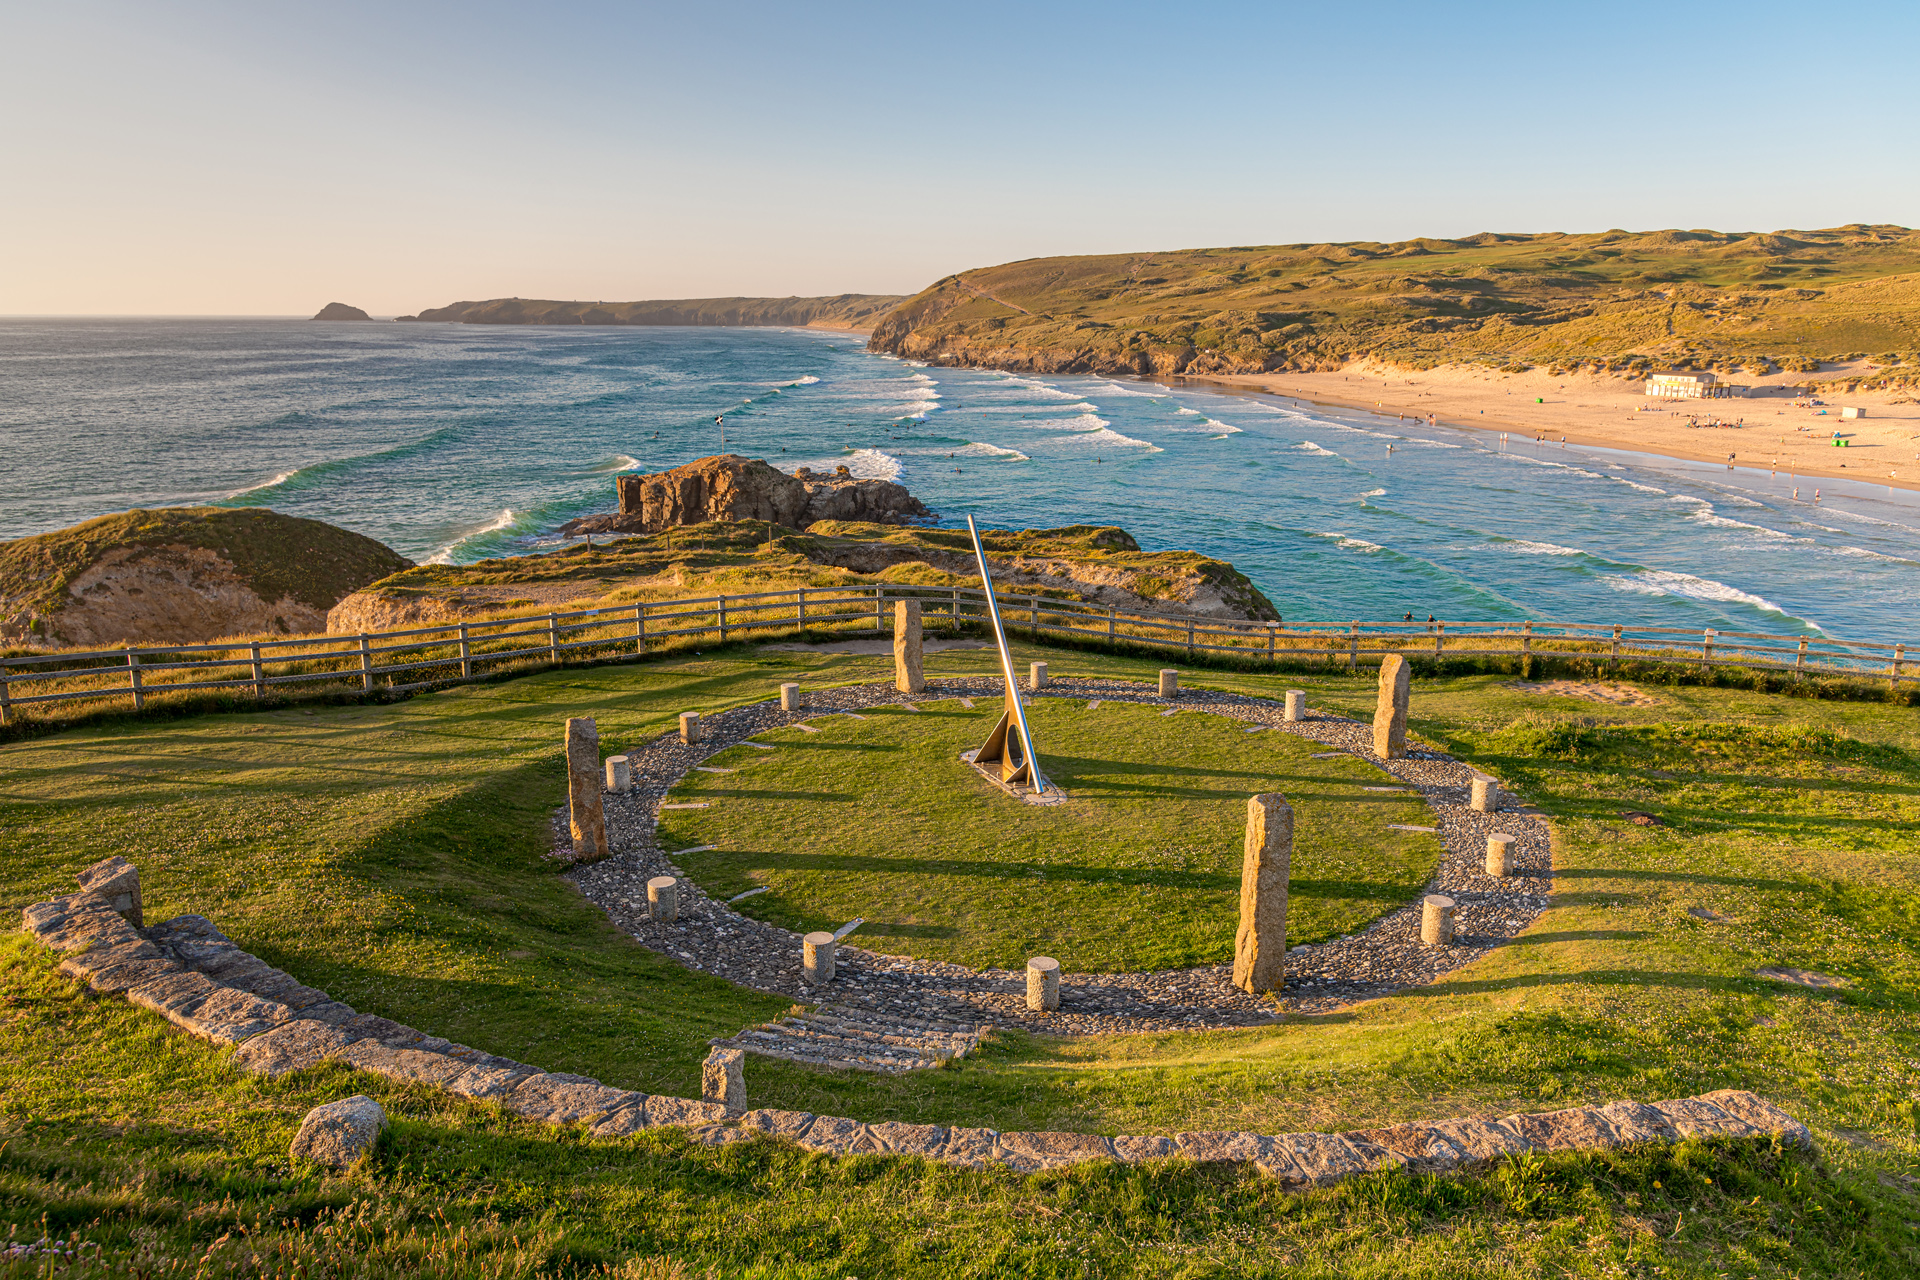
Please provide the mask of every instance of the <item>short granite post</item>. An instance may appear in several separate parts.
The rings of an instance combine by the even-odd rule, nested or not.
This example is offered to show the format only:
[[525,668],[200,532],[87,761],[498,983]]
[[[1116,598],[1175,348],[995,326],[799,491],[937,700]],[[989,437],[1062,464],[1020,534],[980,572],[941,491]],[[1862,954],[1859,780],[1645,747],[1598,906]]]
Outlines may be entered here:
[[83,892],[96,894],[107,899],[114,910],[137,929],[145,926],[138,869],[123,857],[115,855],[91,865],[78,875],[78,883]]
[[1499,806],[1500,794],[1498,784],[1494,779],[1481,775],[1477,775],[1472,778],[1470,807],[1474,812],[1487,813],[1497,812]]
[[1383,659],[1380,671],[1376,712],[1374,720],[1374,754],[1382,759],[1399,759],[1405,757],[1406,724],[1410,689],[1410,666],[1400,654],[1388,654]]
[[919,600],[902,600],[896,602],[894,626],[893,648],[895,663],[895,685],[898,692],[917,693],[924,691],[922,606]]
[[744,1064],[745,1054],[744,1050],[713,1047],[703,1063],[702,1072],[702,1096],[704,1101],[723,1103],[730,1113],[740,1114],[747,1110],[744,1080]]
[[1306,719],[1306,695],[1304,690],[1288,690],[1285,696],[1285,704],[1284,719],[1289,722],[1298,722]]
[[679,735],[683,744],[691,745],[697,743],[701,738],[700,712],[683,712],[679,718]]
[[678,913],[678,880],[671,876],[658,876],[650,879],[647,884],[647,894],[652,921],[661,924],[671,924],[676,922]]
[[808,933],[803,939],[803,978],[812,985],[823,985],[833,980],[835,975],[835,957],[837,942],[833,933],[824,931]]
[[573,853],[576,860],[605,858],[609,853],[602,799],[603,771],[595,719],[588,717],[567,719],[565,740],[569,782],[569,814]]
[[1240,899],[1240,909],[1232,982],[1252,995],[1283,988],[1289,879],[1293,834],[1293,812],[1280,793],[1263,793],[1248,800]]
[[1037,690],[1045,686],[1048,681],[1048,664],[1044,662],[1031,662],[1030,667],[1030,688]]
[[1488,875],[1499,877],[1507,876],[1510,872],[1511,864],[1511,847],[1515,841],[1515,836],[1508,834],[1490,834],[1487,840],[1485,863],[1485,868]]
[[1057,1011],[1060,1003],[1060,966],[1057,959],[1043,956],[1029,958],[1026,969],[1026,1004],[1030,1010],[1042,1012]]
[[618,794],[630,791],[632,786],[632,778],[631,757],[624,755],[608,757],[606,764],[606,787],[608,791]]
[[310,1109],[290,1146],[290,1157],[310,1160],[329,1167],[343,1169],[351,1166],[372,1150],[387,1122],[384,1111],[375,1100],[365,1095],[356,1095]]
[[1452,942],[1454,934],[1454,914],[1456,903],[1452,898],[1437,894],[1424,896],[1421,929],[1421,941],[1428,946],[1448,945]]
[[801,710],[801,693],[800,684],[790,682],[781,684],[779,688],[781,710],[789,712]]
[[1161,669],[1159,673],[1159,682],[1158,693],[1160,697],[1173,697],[1177,695],[1178,689],[1178,669]]

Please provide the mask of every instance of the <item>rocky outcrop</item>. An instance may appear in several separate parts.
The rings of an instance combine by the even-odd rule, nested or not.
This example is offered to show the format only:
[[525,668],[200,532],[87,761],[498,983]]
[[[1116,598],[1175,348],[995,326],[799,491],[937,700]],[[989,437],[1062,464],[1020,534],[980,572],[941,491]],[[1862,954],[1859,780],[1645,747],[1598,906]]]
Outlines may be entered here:
[[936,516],[899,484],[882,480],[854,479],[843,465],[834,476],[817,475],[804,467],[790,477],[763,461],[730,454],[708,457],[662,473],[618,477],[619,513],[580,518],[563,525],[560,532],[568,537],[594,533],[654,534],[672,528],[718,521],[760,520],[798,530],[823,519],[904,525]]
[[125,643],[188,644],[247,634],[297,634],[324,630],[328,609],[353,590],[411,566],[411,562],[376,541],[320,522],[289,517],[264,509],[177,508],[154,511],[136,510],[0,545],[0,638],[66,646],[101,647]]
[[386,1115],[377,1101],[365,1095],[356,1095],[310,1109],[290,1146],[290,1156],[338,1169],[348,1168],[371,1152],[387,1123]]
[[324,307],[312,318],[317,321],[367,321],[373,319],[364,310],[337,302],[331,302]]

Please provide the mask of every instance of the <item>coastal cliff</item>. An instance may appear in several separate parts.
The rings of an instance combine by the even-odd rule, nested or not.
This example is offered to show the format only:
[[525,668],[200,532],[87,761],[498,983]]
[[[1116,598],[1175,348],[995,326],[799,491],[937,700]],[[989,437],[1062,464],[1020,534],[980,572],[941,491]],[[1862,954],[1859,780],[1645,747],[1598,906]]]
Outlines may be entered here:
[[874,327],[869,349],[933,363],[1043,372],[1170,376],[1335,370],[1361,358],[1404,369],[1470,362],[1515,371],[1537,366],[1636,375],[1666,365],[1738,371],[1815,370],[1822,363],[1879,351],[1912,366],[1920,340],[1920,235],[1905,227],[1858,224],[1821,231],[1747,234],[1683,231],[1477,236],[1387,243],[1308,244],[1034,259],[948,276],[892,310]]
[[202,507],[127,511],[49,533],[0,544],[0,637],[39,644],[96,647],[125,643],[192,644],[237,635],[323,631],[328,610],[353,590],[411,566],[411,562],[375,540],[321,522],[291,517],[265,509],[234,510]]
[[829,297],[721,298],[616,302],[555,301],[512,298],[462,302],[421,311],[418,315],[397,317],[400,321],[527,325],[632,325],[636,326],[817,327],[864,329],[905,299],[899,295],[843,294]]

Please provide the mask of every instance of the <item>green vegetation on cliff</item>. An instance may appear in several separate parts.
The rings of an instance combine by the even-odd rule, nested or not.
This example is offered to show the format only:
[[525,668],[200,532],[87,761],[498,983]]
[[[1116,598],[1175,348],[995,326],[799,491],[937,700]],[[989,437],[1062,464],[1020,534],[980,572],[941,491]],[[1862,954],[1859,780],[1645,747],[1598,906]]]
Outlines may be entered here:
[[898,295],[843,294],[829,297],[721,298],[617,302],[553,301],[515,298],[460,302],[444,307],[427,309],[404,320],[502,324],[564,324],[666,326],[788,326],[869,327],[882,315],[904,299]]
[[1032,259],[948,276],[896,308],[875,328],[872,349],[940,362],[1061,372],[1212,373],[1331,369],[1363,356],[1414,368],[1461,362],[1592,367],[1636,374],[1656,365],[1813,371],[1818,361],[1872,355],[1889,365],[1920,366],[1920,235],[1904,227],[1856,225],[1820,231],[1747,234],[1687,231],[1475,235],[1464,239],[1226,248]]

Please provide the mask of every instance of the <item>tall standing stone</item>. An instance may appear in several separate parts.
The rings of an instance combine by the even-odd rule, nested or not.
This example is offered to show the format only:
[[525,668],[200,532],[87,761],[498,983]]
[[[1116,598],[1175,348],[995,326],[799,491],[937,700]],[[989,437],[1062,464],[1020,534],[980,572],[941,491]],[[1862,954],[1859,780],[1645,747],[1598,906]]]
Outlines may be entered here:
[[1374,754],[1383,759],[1400,759],[1406,756],[1406,725],[1410,688],[1410,666],[1400,654],[1389,654],[1384,657],[1380,670],[1377,706],[1374,721]]
[[1235,985],[1254,995],[1279,989],[1284,985],[1287,903],[1293,833],[1293,812],[1281,794],[1264,793],[1249,798],[1243,860],[1239,918],[1233,976]]
[[576,860],[604,858],[609,852],[602,800],[602,766],[596,722],[592,717],[568,718],[566,725],[566,750],[569,781],[570,831]]
[[922,692],[925,687],[922,668],[923,646],[922,604],[917,600],[896,601],[893,644],[896,690],[908,693]]

